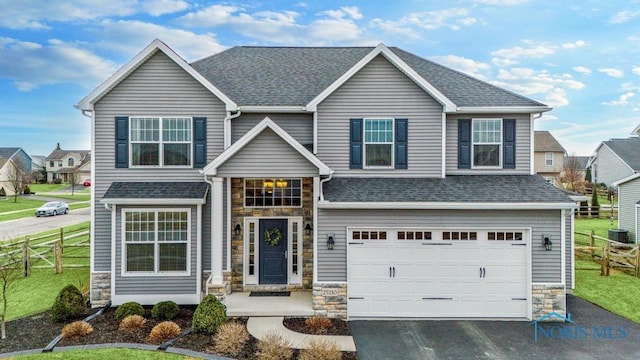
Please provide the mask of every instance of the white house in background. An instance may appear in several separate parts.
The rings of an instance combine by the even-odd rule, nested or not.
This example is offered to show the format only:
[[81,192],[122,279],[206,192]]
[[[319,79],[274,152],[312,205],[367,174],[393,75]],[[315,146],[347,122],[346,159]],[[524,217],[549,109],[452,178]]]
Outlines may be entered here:
[[592,176],[595,183],[603,183],[610,187],[615,182],[640,172],[640,137],[636,136],[623,139],[611,139],[603,142],[597,147],[591,160]]
[[84,170],[80,173],[77,173],[76,182],[82,182],[83,180],[91,178],[90,167],[91,156],[89,150],[62,150],[59,143],[58,143],[56,148],[45,158],[45,165],[47,173],[47,182],[50,183],[57,179],[64,183],[69,182],[72,173],[76,173],[81,166]]
[[629,235],[629,241],[634,242],[638,242],[638,238],[640,223],[640,172],[615,182],[611,185],[617,187],[618,193],[618,209],[619,213],[618,218],[618,228],[620,229],[627,230]]
[[0,189],[3,189],[6,196],[12,196],[15,194],[13,184],[11,180],[14,179],[15,173],[16,171],[22,173],[22,172],[15,164],[11,159],[0,157]]

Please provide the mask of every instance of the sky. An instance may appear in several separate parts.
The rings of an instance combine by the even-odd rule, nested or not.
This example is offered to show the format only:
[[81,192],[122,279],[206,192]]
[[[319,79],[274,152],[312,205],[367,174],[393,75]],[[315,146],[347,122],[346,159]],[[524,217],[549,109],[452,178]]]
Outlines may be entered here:
[[238,45],[285,46],[374,46],[381,42],[400,48],[554,107],[536,121],[536,130],[549,130],[571,155],[590,155],[603,140],[628,137],[640,121],[640,1],[578,0],[574,1],[498,0],[415,0],[271,1],[99,0],[0,0],[0,146],[19,146],[32,155],[48,155],[59,141],[63,149],[90,149],[90,121],[73,106],[157,37],[188,61],[194,61]]

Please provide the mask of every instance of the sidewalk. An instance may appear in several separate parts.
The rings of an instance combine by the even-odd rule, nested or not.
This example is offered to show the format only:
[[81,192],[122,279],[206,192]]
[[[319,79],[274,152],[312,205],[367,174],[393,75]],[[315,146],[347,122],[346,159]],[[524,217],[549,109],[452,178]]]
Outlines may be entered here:
[[260,340],[266,335],[270,333],[276,333],[282,336],[291,343],[293,348],[300,349],[306,349],[310,347],[310,340],[326,340],[335,343],[340,351],[347,351],[356,352],[356,347],[352,336],[318,335],[304,334],[295,332],[288,329],[283,325],[284,317],[249,317],[247,324],[247,330],[251,335]]

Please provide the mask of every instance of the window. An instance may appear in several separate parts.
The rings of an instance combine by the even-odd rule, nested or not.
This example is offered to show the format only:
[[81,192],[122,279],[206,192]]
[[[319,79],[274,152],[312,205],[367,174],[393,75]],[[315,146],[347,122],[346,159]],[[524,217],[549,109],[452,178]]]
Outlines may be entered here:
[[68,165],[69,167],[73,167],[74,165],[74,160],[73,158],[69,158],[68,161]]
[[546,152],[545,155],[545,165],[548,166],[553,166],[553,162],[554,154],[551,152]]
[[432,234],[429,230],[429,232],[417,231],[398,231],[397,235],[397,239],[400,240],[432,240]]
[[184,117],[131,117],[130,122],[131,166],[191,166],[192,130],[192,119]]
[[365,167],[393,167],[393,159],[394,129],[394,119],[364,119],[364,151]]
[[144,210],[138,211],[126,210],[124,214],[124,233],[125,255],[124,271],[130,273],[142,272],[147,273],[182,272],[188,272],[187,266],[188,262],[188,245],[190,237],[190,212],[186,210],[158,210],[150,211]]
[[488,232],[488,240],[491,241],[522,241],[523,239],[523,233],[521,232],[507,232],[501,231],[503,232]]
[[352,235],[352,239],[355,240],[386,240],[387,238],[387,232],[385,231],[353,231]]
[[473,119],[472,134],[473,167],[499,167],[501,163],[502,119]]
[[54,166],[54,161],[49,161],[49,164],[52,169],[55,165]]
[[245,207],[300,207],[302,204],[302,188],[301,179],[245,179]]
[[464,241],[469,240],[477,240],[477,232],[466,232],[450,231],[446,231],[442,233],[442,239],[445,240],[460,240]]
[[58,167],[62,167],[63,166],[63,162],[64,161],[60,160],[58,162]]

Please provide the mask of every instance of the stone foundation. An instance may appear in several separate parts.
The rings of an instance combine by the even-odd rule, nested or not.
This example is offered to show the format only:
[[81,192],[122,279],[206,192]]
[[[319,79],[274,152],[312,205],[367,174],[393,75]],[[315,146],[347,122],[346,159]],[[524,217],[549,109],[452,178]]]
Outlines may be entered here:
[[207,284],[206,282],[210,275],[210,272],[205,272],[203,275],[205,286],[208,286],[208,294],[211,294],[217,297],[220,301],[224,303],[227,294],[230,294],[232,290],[231,285],[231,279],[232,275],[231,272],[223,272],[223,284],[217,285]]
[[97,307],[104,306],[111,298],[111,272],[95,272],[91,274],[91,278],[90,301],[92,307]]
[[[554,312],[562,316],[566,316],[566,304],[565,287],[561,285],[532,285],[532,317],[534,321],[550,313]],[[562,321],[562,319],[555,317],[550,317],[548,321]]]
[[347,283],[314,283],[312,297],[313,295],[313,307],[315,315],[332,318],[347,319]]

